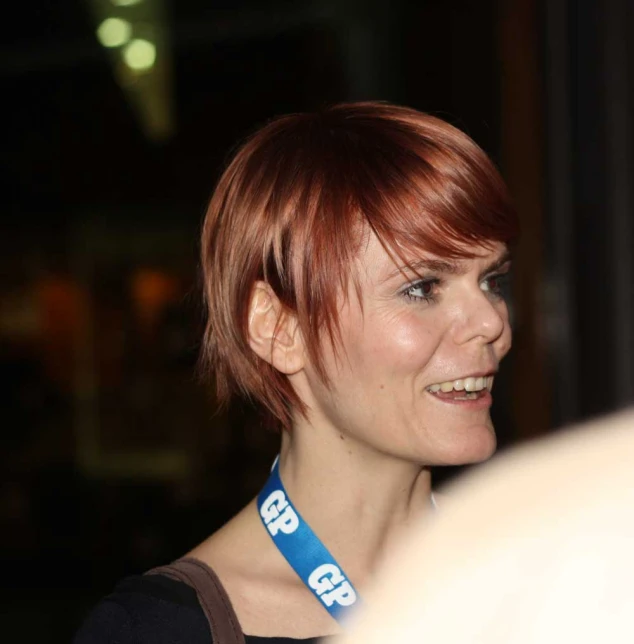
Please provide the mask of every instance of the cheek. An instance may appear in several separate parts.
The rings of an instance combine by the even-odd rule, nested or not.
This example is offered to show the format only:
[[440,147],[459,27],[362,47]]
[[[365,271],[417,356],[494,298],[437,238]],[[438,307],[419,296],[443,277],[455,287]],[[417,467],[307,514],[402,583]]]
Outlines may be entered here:
[[375,327],[377,333],[373,333],[373,349],[371,354],[374,362],[385,366],[389,365],[394,372],[405,372],[418,371],[425,367],[435,353],[439,343],[438,333],[435,329],[435,325],[422,322],[418,316],[405,314],[391,320],[378,322]]
[[498,340],[494,343],[498,359],[502,359],[509,351],[512,345],[512,330],[510,324],[508,309],[505,303],[500,311],[500,315],[504,322],[504,329]]
[[511,328],[507,326],[504,332],[496,343],[496,349],[498,356],[498,360],[504,358],[511,348],[512,344],[512,333]]

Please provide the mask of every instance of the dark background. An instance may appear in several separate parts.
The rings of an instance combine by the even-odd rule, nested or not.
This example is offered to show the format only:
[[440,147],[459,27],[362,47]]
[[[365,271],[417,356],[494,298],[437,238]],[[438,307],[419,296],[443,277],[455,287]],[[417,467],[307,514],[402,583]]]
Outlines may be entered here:
[[[634,400],[634,226],[632,222],[634,153],[633,6],[625,0],[293,1],[146,0],[121,8],[108,0],[34,0],[3,7],[0,71],[3,112],[0,257],[0,539],[2,633],[5,641],[65,643],[88,607],[120,577],[173,559],[207,536],[255,493],[276,450],[277,437],[262,430],[247,407],[217,414],[209,386],[198,378],[195,367],[203,316],[199,293],[197,236],[207,200],[231,150],[239,140],[276,114],[315,108],[339,100],[387,99],[437,114],[467,131],[499,164],[513,194],[523,223],[523,240],[517,256],[513,298],[515,344],[496,389],[495,417],[502,448],[630,403]],[[94,36],[97,25],[111,14],[130,21],[135,32],[158,44],[156,62],[150,70],[134,75],[122,63],[125,46],[106,51]]]

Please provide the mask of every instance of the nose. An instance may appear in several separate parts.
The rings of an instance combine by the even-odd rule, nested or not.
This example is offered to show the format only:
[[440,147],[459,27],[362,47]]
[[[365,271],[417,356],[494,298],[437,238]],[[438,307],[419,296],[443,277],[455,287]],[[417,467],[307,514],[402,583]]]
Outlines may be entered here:
[[464,344],[478,339],[483,343],[490,344],[494,343],[502,337],[508,325],[508,314],[506,305],[503,300],[493,300],[484,292],[479,290],[469,297],[468,301],[463,302],[460,313],[459,322],[456,327],[454,338],[457,344]]

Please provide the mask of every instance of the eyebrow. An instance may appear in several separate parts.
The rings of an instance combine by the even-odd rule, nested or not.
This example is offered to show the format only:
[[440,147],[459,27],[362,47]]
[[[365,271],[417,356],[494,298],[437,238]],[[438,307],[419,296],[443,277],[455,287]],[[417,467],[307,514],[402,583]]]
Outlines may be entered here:
[[[464,267],[465,264],[438,259],[420,259],[405,265],[401,265],[389,274],[385,280],[385,282],[400,274],[402,275],[407,272],[413,272],[418,275],[423,275],[427,273],[437,273],[448,275],[462,275],[467,272]],[[500,268],[512,260],[512,255],[509,249],[506,249],[500,257],[494,260],[480,273],[479,278],[480,279]]]
[[480,273],[480,279],[502,268],[506,264],[512,262],[512,254],[510,250],[506,249],[499,258],[495,260]]

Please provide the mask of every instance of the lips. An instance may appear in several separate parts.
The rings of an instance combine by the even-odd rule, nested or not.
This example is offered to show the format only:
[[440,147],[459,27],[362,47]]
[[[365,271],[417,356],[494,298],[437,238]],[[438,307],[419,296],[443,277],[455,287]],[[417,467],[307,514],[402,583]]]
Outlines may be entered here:
[[444,393],[459,392],[480,392],[484,390],[491,391],[493,386],[494,376],[489,374],[488,376],[471,376],[450,381],[446,381],[428,386],[427,391],[435,394],[440,392]]

